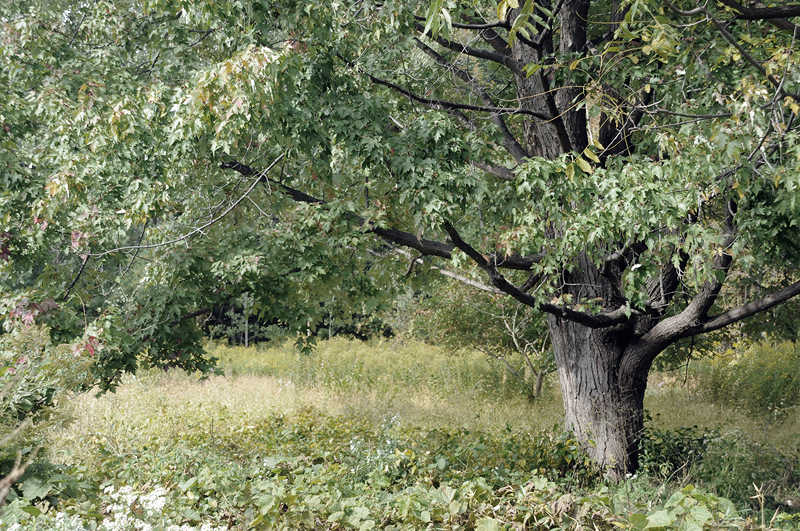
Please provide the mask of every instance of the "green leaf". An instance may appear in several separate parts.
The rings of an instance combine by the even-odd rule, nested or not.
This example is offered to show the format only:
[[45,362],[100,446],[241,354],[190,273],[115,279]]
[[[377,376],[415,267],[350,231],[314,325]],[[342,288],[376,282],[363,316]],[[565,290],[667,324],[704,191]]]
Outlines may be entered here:
[[26,513],[34,517],[39,517],[42,513],[42,511],[38,508],[34,506],[30,505],[27,506],[23,507],[22,506],[21,510]]
[[53,486],[50,482],[36,476],[32,476],[25,481],[22,486],[23,497],[29,500],[43,498],[49,494]]
[[686,497],[686,492],[683,490],[679,490],[674,492],[666,502],[664,506],[667,507],[673,507],[678,505],[682,503]]
[[600,160],[591,149],[591,148],[587,146],[587,148],[583,151],[583,155],[598,164],[600,164]]
[[591,165],[584,159],[582,157],[578,157],[575,162],[576,162],[583,172],[584,172],[588,174],[592,174],[593,173],[593,169]]
[[477,531],[502,531],[502,522],[490,517],[485,517],[478,520],[475,529]]
[[647,524],[644,529],[667,527],[671,526],[676,520],[675,514],[671,511],[667,510],[661,510],[655,512],[647,517]]
[[648,519],[646,515],[641,513],[634,513],[629,516],[629,520],[635,529],[642,531],[641,530],[645,529],[648,523]]
[[452,29],[452,22],[451,17],[449,12],[446,8],[442,8],[441,13],[445,20],[447,29],[447,34],[449,34]]

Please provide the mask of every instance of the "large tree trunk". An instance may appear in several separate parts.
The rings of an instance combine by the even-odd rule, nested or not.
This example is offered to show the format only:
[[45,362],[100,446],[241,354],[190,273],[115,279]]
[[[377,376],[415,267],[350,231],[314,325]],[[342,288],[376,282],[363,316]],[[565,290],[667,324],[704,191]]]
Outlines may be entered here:
[[624,366],[621,362],[626,350],[626,335],[607,329],[593,329],[551,315],[549,325],[564,403],[566,428],[573,430],[585,446],[590,456],[598,462],[612,479],[619,480],[638,467],[638,444],[643,425],[644,412],[643,401],[647,380],[647,371],[643,370],[638,374],[622,374]]
[[[631,321],[625,326],[595,329],[551,315],[548,322],[563,395],[566,428],[573,430],[586,447],[589,454],[617,481],[638,466],[638,444],[643,425],[643,401],[649,367],[657,350],[639,340],[656,322],[651,320]],[[551,85],[553,78],[546,68],[541,68],[527,78],[516,77],[516,83],[520,106],[541,114],[552,116],[551,120],[529,119],[523,126],[525,148],[530,155],[554,159],[566,152],[582,153],[588,142],[588,127],[585,109],[577,105],[586,95],[567,78],[561,87]],[[555,49],[556,35],[560,57],[571,59],[585,53],[587,41],[586,27],[590,0],[563,0],[559,14],[560,31],[548,33],[544,28],[537,28],[544,37],[538,49],[518,40],[513,47],[513,58],[523,64],[545,64]],[[574,301],[600,299],[606,308],[619,306],[622,302],[616,266],[602,274],[586,255],[580,255],[572,268],[562,271],[559,295],[571,295]],[[553,239],[563,237],[558,227],[550,227]],[[538,0],[536,4],[552,7],[550,0]],[[610,244],[610,251],[619,248],[620,244]]]

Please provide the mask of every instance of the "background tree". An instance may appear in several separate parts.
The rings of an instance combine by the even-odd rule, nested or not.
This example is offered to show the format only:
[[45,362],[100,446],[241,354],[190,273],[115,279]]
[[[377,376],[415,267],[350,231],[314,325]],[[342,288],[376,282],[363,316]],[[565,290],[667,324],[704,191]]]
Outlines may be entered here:
[[435,289],[418,303],[410,326],[413,331],[423,336],[427,341],[446,346],[452,350],[473,349],[504,365],[508,375],[520,383],[532,399],[540,397],[545,374],[555,370],[555,366],[544,316],[533,308],[519,304],[502,294],[476,291],[472,286],[450,282],[436,284]]
[[[487,286],[546,313],[566,411],[566,421],[614,478],[635,467],[648,371],[658,354],[681,339],[714,331],[785,302],[798,294],[798,76],[794,22],[797,6],[750,9],[729,0],[714,3],[565,0],[478,2],[233,2],[62,2],[19,0],[0,7],[3,24],[0,109],[2,127],[2,277],[6,310],[34,312],[28,302],[58,304],[48,318],[58,338],[77,337],[91,320],[103,319],[101,341],[108,344],[97,374],[107,386],[137,363],[209,370],[192,316],[245,290],[253,294],[255,308],[305,337],[322,312],[314,304],[335,280],[374,295],[398,263],[398,247],[453,261],[456,268],[470,262],[484,273]],[[763,277],[760,293],[738,307],[722,308],[718,297],[726,282]]]

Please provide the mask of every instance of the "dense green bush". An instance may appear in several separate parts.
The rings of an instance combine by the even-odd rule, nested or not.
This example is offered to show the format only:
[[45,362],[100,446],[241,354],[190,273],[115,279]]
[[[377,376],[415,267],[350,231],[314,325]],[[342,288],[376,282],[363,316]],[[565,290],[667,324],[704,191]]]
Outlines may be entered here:
[[750,414],[773,419],[782,416],[787,410],[800,406],[800,347],[795,342],[761,342],[753,345],[742,352],[729,351],[726,355],[697,365],[695,372],[698,382],[698,388],[714,401],[746,410]]
[[[659,483],[678,483],[695,482],[708,490],[733,501],[738,508],[760,509],[762,504],[773,512],[777,509],[795,514],[800,509],[800,446],[782,451],[769,445],[756,442],[738,430],[720,431],[716,429],[705,430],[696,426],[671,429],[660,429],[653,427],[649,417],[640,442],[640,473]],[[756,487],[763,497],[760,501],[756,496]]]

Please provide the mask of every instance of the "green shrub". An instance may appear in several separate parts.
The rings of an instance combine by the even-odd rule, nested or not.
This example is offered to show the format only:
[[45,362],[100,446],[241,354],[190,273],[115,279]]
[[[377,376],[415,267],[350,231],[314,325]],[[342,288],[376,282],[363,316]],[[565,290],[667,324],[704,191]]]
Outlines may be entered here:
[[718,435],[714,430],[708,432],[701,430],[696,426],[664,430],[653,427],[648,414],[645,427],[640,442],[640,450],[639,463],[641,472],[662,480],[674,478],[682,472],[684,476],[688,474],[694,464],[698,462],[703,458],[706,447],[711,439]]
[[69,412],[63,408],[75,393],[85,389],[90,381],[92,360],[80,348],[69,345],[54,347],[50,344],[49,328],[23,325],[0,337],[0,440],[10,439],[0,451],[0,457],[7,457],[19,447],[42,444],[45,440],[50,427],[61,424],[67,420]]
[[[798,511],[800,498],[798,483],[800,472],[800,448],[781,451],[768,445],[758,443],[737,429],[723,433],[718,430],[703,430],[695,426],[665,430],[654,428],[649,421],[640,440],[640,472],[659,484],[679,484],[692,481],[709,491],[731,500],[737,507],[759,509],[761,503],[774,512],[776,508],[789,513]],[[755,497],[754,485],[764,494],[760,502]]]

